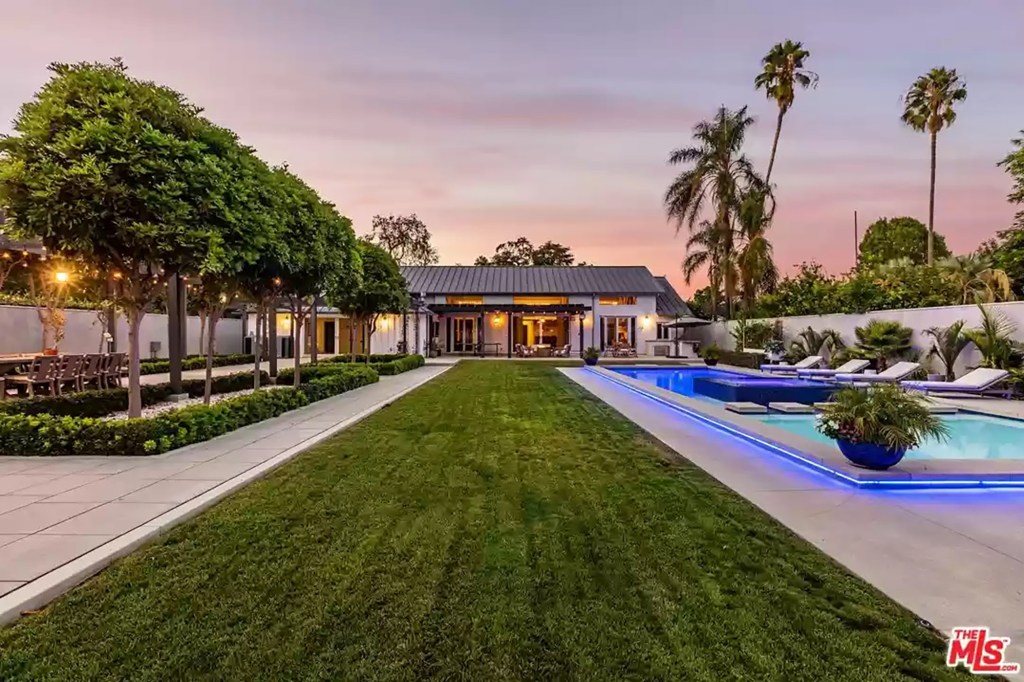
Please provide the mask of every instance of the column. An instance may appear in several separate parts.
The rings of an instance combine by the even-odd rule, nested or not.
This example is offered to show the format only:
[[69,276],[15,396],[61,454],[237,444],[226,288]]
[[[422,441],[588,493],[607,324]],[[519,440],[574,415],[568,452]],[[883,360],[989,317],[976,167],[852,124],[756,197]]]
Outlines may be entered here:
[[513,342],[513,317],[511,312],[506,313],[507,329],[508,327],[507,336],[507,357],[512,358]]
[[180,312],[182,305],[178,283],[180,279],[179,275],[175,274],[168,279],[167,288],[168,342],[169,376],[172,394],[182,394],[182,362],[181,339],[181,317]]

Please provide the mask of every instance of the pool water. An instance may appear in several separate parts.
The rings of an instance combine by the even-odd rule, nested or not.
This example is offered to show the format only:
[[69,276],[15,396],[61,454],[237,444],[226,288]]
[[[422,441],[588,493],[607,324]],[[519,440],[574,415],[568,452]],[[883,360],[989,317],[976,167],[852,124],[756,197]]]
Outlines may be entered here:
[[[1024,421],[982,415],[962,413],[940,417],[950,429],[949,439],[943,442],[927,440],[918,448],[907,452],[905,459],[914,460],[939,459],[1024,459]],[[800,436],[824,443],[834,443],[834,441],[820,433],[816,427],[817,417],[813,415],[785,415],[771,414],[753,417],[762,422]]]
[[835,389],[834,385],[781,376],[755,375],[697,366],[682,368],[645,368],[623,367],[609,368],[614,372],[651,384],[678,394],[720,404],[724,402],[754,402],[765,404],[774,401],[784,401],[810,403],[828,400]]

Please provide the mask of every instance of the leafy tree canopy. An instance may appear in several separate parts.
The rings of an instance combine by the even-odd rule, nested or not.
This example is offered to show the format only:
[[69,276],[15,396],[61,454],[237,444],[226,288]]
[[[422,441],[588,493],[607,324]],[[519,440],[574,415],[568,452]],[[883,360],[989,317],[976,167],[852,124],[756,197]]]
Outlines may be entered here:
[[406,216],[401,215],[373,216],[371,232],[365,239],[381,247],[396,260],[399,265],[428,265],[438,263],[438,253],[431,243],[431,234],[424,223],[414,214]]
[[338,308],[351,314],[358,320],[368,323],[371,334],[375,331],[377,320],[381,314],[400,313],[407,311],[410,303],[407,284],[395,259],[383,248],[366,240],[358,240],[357,247],[361,264],[362,275],[358,287],[345,286],[337,287],[328,293],[328,300]]
[[549,240],[536,248],[526,237],[521,237],[515,240],[506,242],[497,246],[493,257],[479,256],[473,264],[480,266],[504,266],[508,267],[523,266],[570,266],[575,264],[575,257],[569,248],[563,245]]
[[[912,217],[897,217],[895,218],[880,218],[870,225],[861,241],[859,249],[861,266],[880,265],[898,259],[908,259],[912,264],[923,265],[927,259],[927,226]],[[943,236],[935,232],[934,239],[935,258],[944,258],[951,255]]]
[[[1012,178],[1014,182],[1014,187],[1007,199],[1012,203],[1024,206],[1024,137],[1013,140],[1014,149],[1000,164]],[[1024,230],[1024,208],[1016,214],[1015,228]],[[1024,135],[1024,130],[1021,130],[1022,135]]]

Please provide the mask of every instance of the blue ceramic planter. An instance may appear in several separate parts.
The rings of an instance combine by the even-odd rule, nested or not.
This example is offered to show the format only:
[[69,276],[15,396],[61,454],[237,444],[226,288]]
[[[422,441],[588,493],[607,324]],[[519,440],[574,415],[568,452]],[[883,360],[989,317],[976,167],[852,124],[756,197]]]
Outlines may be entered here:
[[894,450],[880,445],[869,443],[853,443],[849,441],[837,439],[837,444],[840,450],[846,458],[856,465],[873,470],[882,470],[887,469],[899,463],[907,452],[905,448]]
[[598,361],[598,357],[585,357],[584,360],[585,364],[591,366],[597,365]]

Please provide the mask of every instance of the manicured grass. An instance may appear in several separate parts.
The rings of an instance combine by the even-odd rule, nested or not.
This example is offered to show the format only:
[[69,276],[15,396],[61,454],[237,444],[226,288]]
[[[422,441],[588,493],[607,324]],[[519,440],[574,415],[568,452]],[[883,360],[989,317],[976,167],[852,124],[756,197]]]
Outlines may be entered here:
[[49,608],[0,632],[0,679],[262,680],[333,679],[600,680],[844,680],[945,679],[957,676],[942,666],[942,642],[908,613],[694,467],[672,459],[629,423],[542,363],[467,362],[171,533],[165,540],[130,556]]

